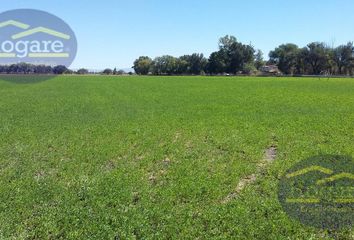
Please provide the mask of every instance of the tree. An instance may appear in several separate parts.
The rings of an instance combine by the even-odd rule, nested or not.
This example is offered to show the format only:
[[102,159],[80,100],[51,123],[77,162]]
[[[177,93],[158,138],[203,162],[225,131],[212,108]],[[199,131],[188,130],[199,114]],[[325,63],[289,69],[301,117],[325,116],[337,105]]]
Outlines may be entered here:
[[[188,74],[200,75],[206,72],[210,74],[220,74],[229,73],[236,74],[240,72],[250,74],[262,68],[266,63],[263,58],[263,54],[261,50],[256,51],[251,44],[244,44],[237,41],[236,37],[227,35],[219,39],[218,50],[210,54],[208,60],[202,54],[196,53],[189,55],[185,55],[177,58],[172,56],[166,55],[152,59],[146,56],[140,57],[134,62],[134,68],[137,74],[147,74],[150,72],[157,75]],[[354,70],[354,50],[353,43],[348,43],[333,49],[329,48],[324,43],[314,42],[301,49],[293,43],[282,44],[269,53],[270,60],[267,62],[270,64],[276,64],[281,71],[286,74],[320,74],[325,71],[328,72],[342,74],[353,74]],[[19,71],[16,67],[13,71]]]
[[289,43],[287,44],[283,44],[278,47],[274,50],[269,53],[270,61],[274,62],[278,67],[280,71],[286,74],[293,74],[295,71],[297,66],[299,53],[300,53],[300,50],[297,45]]
[[112,69],[108,68],[104,69],[102,73],[106,75],[111,75],[113,73]]
[[75,72],[73,70],[69,69],[68,69],[63,73],[68,74],[73,74]]
[[175,57],[168,55],[163,55],[165,56],[158,57],[154,59],[153,64],[153,70],[154,74],[158,75],[162,75],[166,74],[170,75],[178,73],[177,72],[177,65],[178,61]]
[[54,71],[53,70],[51,66],[41,65],[36,65],[34,68],[34,73],[37,74],[50,74]]
[[227,35],[219,39],[219,49],[230,49],[233,44],[237,43],[237,41],[236,37]]
[[322,72],[328,70],[329,66],[330,52],[329,48],[326,47],[324,43],[314,42],[309,44],[304,49],[303,47],[302,54],[305,64],[309,64],[311,71],[312,74],[318,75]]
[[126,73],[125,72],[124,70],[118,70],[116,74],[118,75],[122,75]]
[[187,68],[185,72],[184,73],[199,75],[203,70],[204,72],[208,62],[208,61],[204,56],[203,54],[194,53],[191,55],[185,55],[179,58],[181,59],[181,60],[186,62],[187,64]]
[[138,58],[138,59],[134,61],[134,65],[133,67],[136,73],[140,75],[146,75],[151,71],[153,66],[153,62],[152,59],[146,56],[142,56]]
[[113,73],[113,75],[117,75],[117,68],[114,68]]
[[263,67],[265,64],[265,62],[263,58],[263,53],[262,51],[258,49],[255,55],[255,61],[254,65],[257,70],[260,70],[262,66]]
[[33,73],[34,71],[34,65],[29,64],[25,63],[16,63],[18,64],[14,64],[10,65],[7,71],[9,73],[28,74]]
[[56,74],[63,74],[68,71],[67,67],[62,65],[57,65],[59,66],[55,66],[53,69],[53,73]]
[[72,70],[67,69],[67,67],[63,65],[59,65],[55,66],[54,67],[41,64],[38,65],[26,63],[18,63],[9,65],[1,66],[0,64],[0,73],[13,74],[62,74],[70,72]]
[[231,73],[236,73],[240,71],[243,71],[246,64],[253,63],[254,61],[254,55],[255,51],[253,47],[250,45],[245,45],[237,41],[236,37],[226,35],[226,36],[220,39],[219,42],[219,48],[221,52],[221,56],[225,57],[224,61],[226,64],[226,72]]
[[226,70],[227,65],[226,60],[227,60],[225,56],[224,57],[224,52],[220,51],[219,51],[211,53],[211,54],[208,61],[207,68],[207,72],[211,74],[216,74],[225,72]]
[[352,60],[348,68],[348,71],[349,75],[354,76],[354,60]]
[[176,69],[175,73],[178,74],[187,74],[189,71],[189,64],[186,60],[185,61],[183,57],[181,57],[176,60]]
[[338,74],[341,75],[343,72],[343,70],[346,70],[348,73],[351,66],[353,59],[354,49],[353,44],[354,43],[350,42],[345,45],[341,45],[332,50],[332,59],[336,66]]
[[82,75],[90,73],[89,72],[87,69],[83,68],[82,68],[78,70],[77,73],[78,74]]
[[254,64],[255,63],[246,63],[243,68],[243,73],[248,74],[255,74],[257,73],[257,69]]

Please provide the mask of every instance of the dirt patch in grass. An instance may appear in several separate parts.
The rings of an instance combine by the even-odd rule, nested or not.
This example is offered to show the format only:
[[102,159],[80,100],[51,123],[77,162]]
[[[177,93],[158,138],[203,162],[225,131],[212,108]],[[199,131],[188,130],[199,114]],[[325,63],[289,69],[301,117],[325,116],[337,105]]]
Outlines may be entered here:
[[267,161],[270,162],[274,161],[277,155],[277,149],[275,145],[272,145],[272,146],[267,149],[266,148],[265,155],[265,159],[263,159]]
[[161,184],[160,179],[165,176],[167,173],[168,168],[171,163],[171,159],[167,157],[163,159],[160,165],[156,170],[149,173],[149,177],[148,178],[149,182],[153,185],[157,185]]
[[254,183],[262,174],[269,165],[276,159],[277,153],[277,149],[276,144],[273,144],[265,150],[263,159],[257,165],[256,172],[241,179],[237,185],[234,191],[227,196],[223,199],[222,199],[221,203],[225,204],[237,198],[244,189],[248,186]]

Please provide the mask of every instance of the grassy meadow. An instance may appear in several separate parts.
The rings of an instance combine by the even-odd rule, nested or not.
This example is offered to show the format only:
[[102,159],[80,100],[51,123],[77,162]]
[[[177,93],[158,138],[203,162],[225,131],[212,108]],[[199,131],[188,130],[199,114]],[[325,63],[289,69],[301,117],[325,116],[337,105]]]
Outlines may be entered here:
[[[288,216],[283,210],[277,198],[278,181],[291,166],[305,158],[319,154],[341,154],[354,156],[354,79],[218,77],[156,77],[64,76],[44,80],[16,76],[10,78],[0,77],[0,239],[333,239],[354,239],[353,229],[345,229],[334,233],[305,226]],[[254,183],[247,185],[237,197],[225,203],[223,199],[233,192],[241,179],[255,172],[266,151],[270,146],[276,146],[277,152],[275,161],[267,167]]]

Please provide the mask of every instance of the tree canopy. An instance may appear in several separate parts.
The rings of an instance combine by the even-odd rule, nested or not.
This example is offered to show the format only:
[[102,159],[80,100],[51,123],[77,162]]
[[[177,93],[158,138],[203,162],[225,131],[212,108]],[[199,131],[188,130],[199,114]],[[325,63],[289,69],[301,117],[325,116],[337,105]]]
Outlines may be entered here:
[[342,75],[353,75],[354,69],[354,47],[352,42],[339,46],[335,48],[329,47],[324,43],[318,42],[312,42],[302,48],[292,43],[281,44],[269,53],[269,61],[263,60],[263,54],[260,50],[256,50],[251,44],[245,44],[238,41],[236,37],[227,35],[219,39],[217,51],[211,53],[208,59],[202,54],[198,53],[194,53],[190,55],[184,55],[180,57],[175,57],[168,55],[157,57],[153,60],[146,56],[139,57],[134,63],[133,67],[137,74],[145,75],[149,73],[156,75],[197,75],[206,73],[211,74],[249,74],[262,71],[264,65],[276,65],[281,72],[287,75],[299,74],[300,75],[310,74],[315,75],[326,73]]
[[190,55],[184,55],[177,58],[172,56],[166,55],[159,57],[157,57],[153,60],[147,56],[142,56],[135,60],[133,67],[137,74],[145,75],[150,72],[156,75],[164,75],[181,74],[198,75],[207,72],[211,74],[231,73],[234,74],[241,71],[245,71],[245,66],[249,70],[249,66],[254,64],[256,52],[253,46],[240,43],[235,37],[227,35],[219,40],[219,50],[210,55],[209,59],[205,58],[203,54],[199,53],[194,53]]

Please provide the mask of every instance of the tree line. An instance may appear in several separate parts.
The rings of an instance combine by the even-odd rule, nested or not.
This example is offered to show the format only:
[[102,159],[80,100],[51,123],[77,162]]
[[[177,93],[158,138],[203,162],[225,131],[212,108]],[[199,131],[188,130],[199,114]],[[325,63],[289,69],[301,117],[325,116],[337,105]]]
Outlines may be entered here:
[[[76,70],[76,71],[68,69],[67,67],[62,65],[54,66],[42,65],[38,65],[26,63],[15,63],[17,64],[4,65],[0,65],[0,74],[77,74],[81,75],[88,74],[97,74],[92,72],[91,72],[87,69],[83,68]],[[110,75],[120,75],[127,74],[125,71],[121,70],[106,68],[106,69],[100,72],[99,73],[99,74]]]
[[203,54],[196,53],[179,57],[175,57],[166,55],[153,59],[147,56],[142,56],[135,60],[133,66],[136,73],[140,75],[145,75],[149,74],[158,75],[177,75],[230,74],[256,74],[262,72],[265,65],[276,65],[283,74],[292,75],[318,75],[322,74],[341,75],[353,75],[354,71],[354,47],[352,42],[336,47],[330,47],[324,43],[318,42],[309,43],[307,46],[301,48],[294,44],[282,44],[269,53],[269,60],[265,62],[262,51],[256,49],[250,44],[244,44],[240,42],[233,36],[228,35],[219,39],[219,50],[212,53],[207,59]]
[[[301,48],[295,44],[290,43],[281,45],[277,47],[269,53],[269,60],[265,62],[262,51],[256,49],[250,44],[244,44],[240,42],[233,36],[227,36],[220,38],[218,50],[210,54],[208,59],[203,54],[195,53],[178,57],[174,57],[169,55],[160,56],[153,59],[147,56],[142,56],[135,60],[133,68],[136,74],[143,75],[201,75],[208,74],[212,75],[227,74],[258,74],[266,71],[267,66],[277,66],[280,72],[287,75],[354,75],[354,47],[352,42],[335,47],[331,47],[322,42],[313,42]],[[8,65],[0,65],[0,74],[90,74],[89,70],[82,68],[76,71],[71,70],[64,66],[57,66],[37,65],[25,63],[19,63]],[[122,75],[127,73],[121,70],[107,68],[98,74],[113,75]],[[130,75],[134,73],[129,72]]]
[[25,63],[15,63],[17,64],[5,65],[0,65],[0,73],[3,74],[62,74],[71,72],[72,71],[68,69],[64,66],[60,65],[52,67],[53,66],[41,65],[37,65]]

